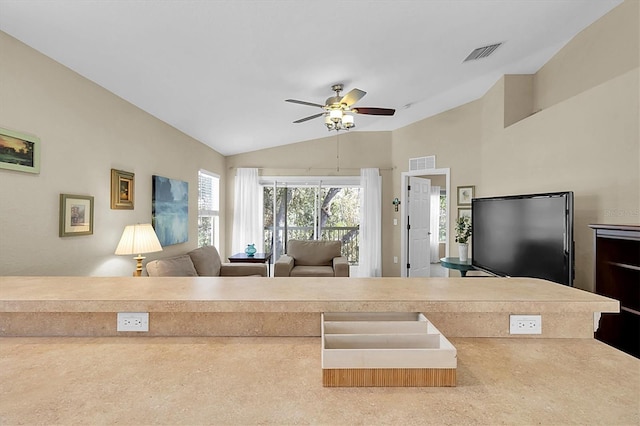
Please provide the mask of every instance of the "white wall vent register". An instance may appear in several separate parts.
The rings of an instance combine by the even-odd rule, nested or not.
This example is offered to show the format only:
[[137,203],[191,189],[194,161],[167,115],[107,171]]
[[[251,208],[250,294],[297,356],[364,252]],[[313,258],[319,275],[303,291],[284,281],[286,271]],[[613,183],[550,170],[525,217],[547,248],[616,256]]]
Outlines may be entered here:
[[435,155],[431,156],[419,157],[409,159],[409,171],[425,170],[432,169],[436,169],[436,160]]

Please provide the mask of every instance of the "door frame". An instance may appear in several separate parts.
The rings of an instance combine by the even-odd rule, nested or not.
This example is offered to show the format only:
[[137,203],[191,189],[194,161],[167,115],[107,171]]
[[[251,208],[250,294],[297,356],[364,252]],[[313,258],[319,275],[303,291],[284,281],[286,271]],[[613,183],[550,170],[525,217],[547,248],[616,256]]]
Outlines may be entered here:
[[407,195],[407,189],[409,181],[409,177],[423,177],[427,178],[434,175],[445,175],[446,185],[446,206],[447,224],[445,246],[445,256],[449,257],[450,249],[449,238],[450,220],[451,222],[450,213],[450,190],[450,168],[439,168],[435,169],[428,169],[415,171],[401,172],[401,186],[400,190],[401,196],[401,205],[400,203],[401,213],[401,277],[407,277],[407,264],[408,260],[407,251],[407,218],[408,210],[406,209],[408,196]]

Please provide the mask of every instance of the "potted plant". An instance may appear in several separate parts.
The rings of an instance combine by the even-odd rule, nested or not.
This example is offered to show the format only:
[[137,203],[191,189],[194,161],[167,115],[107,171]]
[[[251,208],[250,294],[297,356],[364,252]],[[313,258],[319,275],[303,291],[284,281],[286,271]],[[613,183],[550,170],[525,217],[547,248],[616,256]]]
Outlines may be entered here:
[[459,250],[459,259],[462,261],[468,261],[468,246],[469,240],[472,234],[472,228],[471,221],[469,217],[463,216],[464,217],[459,217],[456,223],[456,235],[455,240],[458,244]]

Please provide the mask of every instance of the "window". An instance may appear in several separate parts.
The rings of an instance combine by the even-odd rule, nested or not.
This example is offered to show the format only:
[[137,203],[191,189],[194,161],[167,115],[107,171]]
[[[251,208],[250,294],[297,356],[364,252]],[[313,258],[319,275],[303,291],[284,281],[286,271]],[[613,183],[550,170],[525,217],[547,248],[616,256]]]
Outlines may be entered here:
[[352,265],[357,265],[359,252],[359,224],[360,194],[359,177],[323,178],[319,177],[309,178],[264,177],[261,181],[264,193],[264,203],[263,207],[265,251],[272,251],[275,259],[285,252],[286,242],[291,239],[330,240],[340,240],[342,244],[342,253]]
[[201,169],[198,173],[198,247],[207,246],[215,246],[219,248],[219,176]]
[[439,243],[446,243],[447,234],[446,230],[447,226],[447,202],[446,191],[441,191],[440,195],[439,224]]

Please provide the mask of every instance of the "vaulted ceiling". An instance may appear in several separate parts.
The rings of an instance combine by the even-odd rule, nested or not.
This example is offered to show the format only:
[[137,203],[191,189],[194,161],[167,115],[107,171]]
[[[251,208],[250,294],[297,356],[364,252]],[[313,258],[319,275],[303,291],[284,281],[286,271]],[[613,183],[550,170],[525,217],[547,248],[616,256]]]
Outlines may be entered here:
[[[224,155],[228,155],[328,136],[322,117],[294,125],[293,121],[322,111],[316,107],[283,102],[290,98],[322,104],[331,95],[331,84],[344,83],[346,92],[356,87],[368,93],[357,105],[397,109],[393,118],[357,114],[355,131],[390,131],[478,98],[503,75],[534,73],[580,31],[622,2],[618,0],[326,0],[165,0],[93,0],[0,0],[0,29]],[[503,42],[489,57],[474,61],[462,62],[475,48]]]

